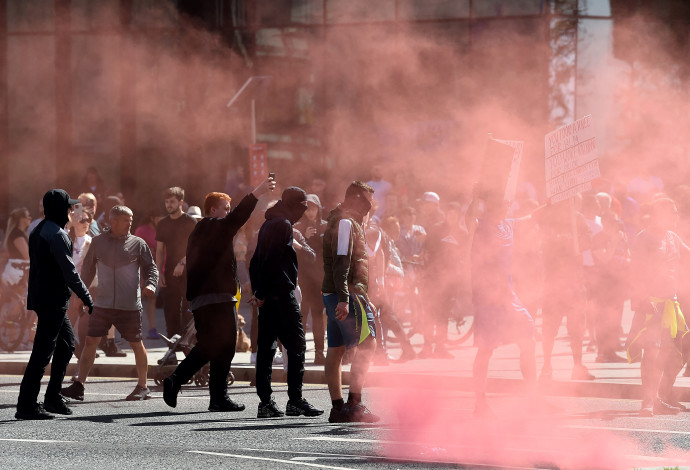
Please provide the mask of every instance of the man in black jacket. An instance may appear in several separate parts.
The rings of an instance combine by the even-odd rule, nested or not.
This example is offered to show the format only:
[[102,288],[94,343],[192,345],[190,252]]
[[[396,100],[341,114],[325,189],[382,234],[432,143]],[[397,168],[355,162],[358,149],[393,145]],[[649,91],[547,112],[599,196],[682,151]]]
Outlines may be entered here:
[[[27,304],[27,308],[36,312],[38,320],[32,352],[21,383],[15,418],[28,420],[54,418],[48,412],[66,415],[72,414],[60,392],[66,370],[75,348],[74,332],[66,313],[73,290],[92,314],[93,301],[89,292],[79,276],[72,260],[73,243],[64,228],[69,219],[72,207],[80,201],[71,198],[63,189],[52,189],[43,196],[45,218],[32,232],[29,238],[30,265]],[[52,356],[50,380],[46,391],[44,405],[37,403],[41,379]]]
[[254,294],[253,302],[259,306],[258,329],[258,347],[256,365],[256,389],[261,401],[258,407],[257,418],[283,417],[283,412],[279,410],[272,396],[271,380],[273,359],[279,339],[287,351],[288,402],[285,410],[288,416],[317,416],[322,414],[323,410],[316,409],[302,397],[302,385],[304,370],[306,344],[300,308],[295,296],[298,266],[296,250],[303,249],[293,238],[293,224],[299,220],[307,209],[307,199],[305,191],[296,187],[289,187],[284,190],[281,200],[273,207],[267,210],[265,216],[266,220],[259,231],[257,245],[249,267],[251,283]]
[[197,343],[171,376],[164,380],[163,400],[173,409],[177,404],[177,395],[182,385],[188,382],[206,363],[210,362],[209,390],[210,394],[209,411],[242,411],[246,407],[231,400],[227,392],[227,380],[236,346],[237,330],[236,315],[240,292],[237,274],[237,266],[233,245],[233,239],[239,229],[246,223],[255,207],[260,196],[275,187],[273,179],[269,178],[244,197],[234,210],[230,211],[230,198],[227,194],[215,192],[206,195],[204,203],[204,218],[197,223],[189,237],[186,253],[187,281],[186,296],[194,316]]

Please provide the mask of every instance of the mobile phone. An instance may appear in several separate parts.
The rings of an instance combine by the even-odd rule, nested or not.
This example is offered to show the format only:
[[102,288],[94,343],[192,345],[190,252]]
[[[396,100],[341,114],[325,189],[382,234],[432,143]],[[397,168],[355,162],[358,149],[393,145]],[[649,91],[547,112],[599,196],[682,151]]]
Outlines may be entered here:
[[83,214],[83,205],[80,203],[73,205],[73,213],[72,220],[77,222],[82,220]]

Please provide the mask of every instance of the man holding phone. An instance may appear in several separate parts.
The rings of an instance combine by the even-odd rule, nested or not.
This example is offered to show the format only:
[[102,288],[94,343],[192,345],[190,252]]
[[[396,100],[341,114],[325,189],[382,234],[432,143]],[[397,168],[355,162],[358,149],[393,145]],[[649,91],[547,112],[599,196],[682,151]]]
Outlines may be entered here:
[[276,185],[270,177],[242,199],[235,209],[231,210],[229,197],[226,193],[213,192],[206,195],[204,202],[204,217],[197,223],[188,240],[186,254],[188,272],[186,290],[186,296],[194,316],[197,343],[190,352],[163,384],[163,397],[166,404],[173,408],[177,406],[177,396],[182,385],[188,382],[199,369],[210,362],[209,388],[210,397],[209,412],[234,412],[244,410],[245,406],[230,399],[227,392],[227,381],[235,351],[237,336],[236,314],[240,291],[233,242],[238,230],[246,223],[257,204],[259,197]]

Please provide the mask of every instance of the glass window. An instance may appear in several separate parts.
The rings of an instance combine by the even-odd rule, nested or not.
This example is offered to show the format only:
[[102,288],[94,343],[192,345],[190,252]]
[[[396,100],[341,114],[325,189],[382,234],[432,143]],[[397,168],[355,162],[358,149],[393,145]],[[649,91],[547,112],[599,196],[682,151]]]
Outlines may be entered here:
[[256,7],[258,23],[263,26],[285,26],[293,23],[308,24],[319,24],[323,23],[324,11],[324,0],[257,0]]
[[[7,157],[9,189],[10,198],[42,194],[55,184],[56,172],[55,152],[56,146],[55,53],[55,42],[52,36],[9,36],[8,41],[7,57],[8,115],[8,137],[9,149]],[[34,214],[36,202],[23,200]],[[27,60],[27,58],[40,58],[40,60]],[[20,203],[13,199],[11,205]]]
[[8,31],[13,32],[38,31],[54,30],[55,26],[55,18],[54,1],[36,0],[7,0],[7,20]]
[[602,16],[611,16],[611,9],[610,0],[579,0],[579,10],[581,15]]
[[491,17],[510,16],[533,15],[538,15],[543,13],[545,8],[545,2],[542,0],[482,0],[472,2],[472,13],[474,17]]
[[395,20],[395,4],[396,0],[379,0],[375,1],[367,0],[326,0],[327,4],[326,9],[326,19],[327,23],[347,23],[393,21]]
[[120,78],[118,63],[119,45],[120,38],[112,35],[73,35],[72,41],[72,139],[74,147],[83,155],[92,157],[107,156],[99,166],[105,174],[117,174],[119,159],[114,157],[119,156],[119,110],[118,105]]
[[104,28],[115,28],[119,27],[120,15],[120,0],[100,0],[96,2],[92,0],[71,0],[71,16],[70,20],[72,29],[76,31]]
[[293,0],[292,5],[291,19],[293,23],[314,24],[319,24],[323,23],[324,17],[324,0]]
[[173,2],[162,2],[158,0],[133,0],[132,9],[132,25],[136,27],[174,27],[178,25],[179,14]]
[[470,0],[398,0],[398,13],[399,19],[406,20],[452,19],[455,18],[468,18],[470,13]]

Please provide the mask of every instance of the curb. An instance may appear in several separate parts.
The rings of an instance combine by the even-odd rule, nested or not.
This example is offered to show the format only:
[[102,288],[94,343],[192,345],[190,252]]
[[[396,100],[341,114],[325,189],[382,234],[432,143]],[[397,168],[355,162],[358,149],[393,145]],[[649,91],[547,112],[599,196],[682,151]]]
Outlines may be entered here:
[[[552,381],[548,383],[540,383],[539,387],[546,395],[617,399],[641,399],[642,389],[640,383],[626,383],[583,381]],[[384,387],[408,387],[412,384],[421,389],[452,389],[458,391],[470,392],[474,390],[474,383],[471,377],[461,377],[457,375],[434,375],[414,373],[396,373],[376,371],[370,371],[367,380],[369,385]],[[95,363],[89,376],[96,377],[136,378],[136,366],[128,364],[99,364]],[[519,393],[524,390],[524,382],[520,379],[489,378],[487,382],[487,391],[491,393]],[[236,381],[251,382],[255,377],[255,367],[250,365],[242,365],[231,368]],[[307,384],[327,385],[323,369],[305,369],[303,382]],[[0,373],[7,375],[23,375],[26,365],[22,362],[0,362]],[[280,366],[273,369],[272,380],[277,383],[287,382],[287,375]],[[676,386],[679,401],[690,402],[690,387]],[[159,370],[158,365],[149,365],[149,379],[153,380]],[[70,364],[67,369],[66,377],[73,375],[77,372],[77,364]],[[343,371],[343,384],[347,386],[350,382],[350,371]],[[51,366],[47,367],[45,376],[49,374]],[[174,369],[170,365],[170,373]]]

